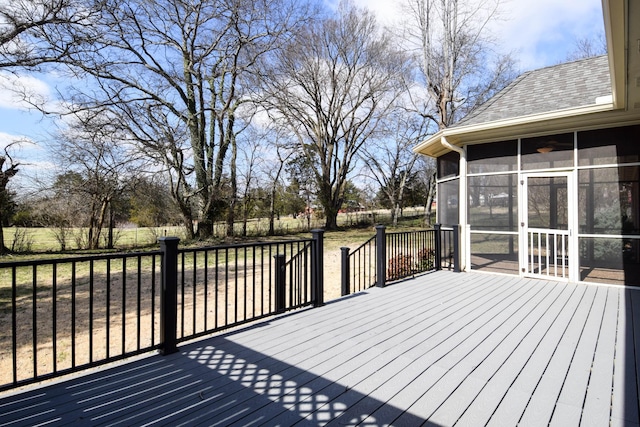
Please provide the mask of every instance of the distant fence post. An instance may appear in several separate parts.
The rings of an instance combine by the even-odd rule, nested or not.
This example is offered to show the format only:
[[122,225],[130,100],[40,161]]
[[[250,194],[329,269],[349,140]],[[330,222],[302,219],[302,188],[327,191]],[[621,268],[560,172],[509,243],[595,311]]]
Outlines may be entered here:
[[286,306],[286,276],[285,265],[286,263],[284,254],[277,254],[274,256],[275,262],[275,309],[276,313],[281,313],[285,312]]
[[341,247],[341,295],[345,296],[350,294],[350,270],[349,253],[350,249],[347,247]]
[[385,287],[386,283],[386,267],[387,261],[386,242],[385,225],[376,225],[376,277],[377,275],[376,286],[379,287]]
[[453,225],[453,272],[460,272],[460,261],[461,263],[460,254],[460,225],[456,224],[457,225]]
[[312,268],[311,272],[312,278],[312,298],[314,302],[314,306],[317,307],[324,305],[324,284],[323,273],[324,269],[323,264],[323,239],[324,229],[315,229],[311,230],[312,236],[315,243],[315,259],[312,259]]
[[441,224],[434,224],[435,240],[435,270],[442,270],[442,241]]
[[162,263],[161,272],[162,280],[160,326],[161,354],[166,355],[177,352],[177,287],[178,279],[177,275],[178,245],[180,239],[176,237],[162,237],[158,239],[162,253]]

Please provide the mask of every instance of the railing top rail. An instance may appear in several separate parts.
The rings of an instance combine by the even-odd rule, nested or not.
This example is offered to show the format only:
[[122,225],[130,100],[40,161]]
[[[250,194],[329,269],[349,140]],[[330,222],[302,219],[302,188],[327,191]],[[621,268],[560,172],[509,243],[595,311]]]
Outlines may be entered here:
[[312,244],[312,241],[308,241],[297,253],[293,254],[289,260],[285,263],[285,266],[288,266],[292,264],[299,258],[305,255],[308,251]]
[[[60,258],[50,258],[0,262],[0,268],[7,268],[31,266],[36,266],[77,262],[99,261],[129,258],[133,258],[141,256],[157,256],[163,253],[159,250],[136,252],[124,252],[105,254],[70,256]],[[293,244],[298,243],[308,243],[313,241],[313,239],[297,239],[291,240],[245,243],[220,245],[192,248],[179,248],[178,253],[189,253],[213,250],[238,249],[253,247],[262,247]]]
[[568,236],[570,234],[568,230],[555,229],[537,228],[528,228],[527,230],[528,232],[539,233],[547,234],[564,235]]
[[4,262],[0,262],[0,268],[5,268],[46,265],[51,264],[60,264],[65,263],[109,260],[128,258],[135,258],[141,256],[157,256],[162,254],[162,252],[158,250],[153,251],[139,252],[129,252],[93,255],[72,256],[61,258],[52,258],[27,260]]
[[253,247],[262,247],[282,245],[287,245],[297,243],[308,243],[313,241],[313,239],[296,239],[294,240],[268,241],[264,242],[258,242],[242,243],[234,244],[216,245],[203,247],[191,248],[183,248],[179,249],[179,253],[188,253],[195,252],[216,250],[233,249],[239,249]]
[[431,228],[430,229],[412,230],[403,231],[399,231],[387,232],[386,235],[391,235],[410,234],[416,234],[430,232],[432,232],[436,229]]
[[376,239],[376,237],[375,235],[363,243],[351,252],[352,253],[354,253],[358,251],[364,247],[369,244]]

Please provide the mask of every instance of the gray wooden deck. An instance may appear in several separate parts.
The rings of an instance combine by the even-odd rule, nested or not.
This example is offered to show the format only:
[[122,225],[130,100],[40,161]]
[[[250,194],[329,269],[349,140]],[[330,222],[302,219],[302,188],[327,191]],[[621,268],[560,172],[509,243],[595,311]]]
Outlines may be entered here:
[[475,273],[436,272],[382,289],[375,289],[327,304],[323,307],[294,313],[242,330],[183,346],[180,353],[164,357],[156,355],[59,383],[0,397],[0,425],[281,425],[427,425],[431,426],[592,425],[637,425],[639,421],[638,370],[640,359],[640,291],[614,287],[567,284]]

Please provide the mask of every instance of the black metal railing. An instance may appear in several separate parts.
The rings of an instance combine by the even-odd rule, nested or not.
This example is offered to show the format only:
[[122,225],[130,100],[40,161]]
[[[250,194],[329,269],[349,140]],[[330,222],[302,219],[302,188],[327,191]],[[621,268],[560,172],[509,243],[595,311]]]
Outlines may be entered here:
[[177,311],[177,343],[278,313],[312,304],[312,289],[311,262],[313,258],[314,240],[305,239],[282,242],[242,244],[208,248],[180,250],[178,256]]
[[0,333],[0,391],[85,369],[157,349],[166,354],[176,352],[178,343],[271,315],[313,304],[318,306],[323,304],[322,262],[322,230],[314,230],[312,239],[188,249],[178,249],[179,238],[160,238],[160,250],[151,252],[78,257],[59,259],[0,263],[0,321],[3,327]]
[[[179,249],[179,238],[169,237],[160,238],[160,251],[0,263],[0,376],[0,391],[155,350],[168,354],[175,352],[180,343],[231,327],[309,305],[323,305],[323,230],[313,230],[311,239]],[[347,294],[434,269],[449,268],[459,272],[458,228],[436,227],[432,230],[386,233],[384,226],[377,226],[376,235],[352,252],[343,247],[342,294]]]
[[343,296],[355,292],[359,292],[376,284],[376,236],[373,236],[350,253],[350,248],[346,247],[341,247],[341,293]]
[[0,332],[0,389],[40,380],[146,352],[160,347],[161,343],[158,329],[161,279],[161,252],[155,252],[94,256],[6,263],[0,264],[0,321],[3,326]]
[[386,233],[387,261],[386,280],[391,281],[396,280],[411,276],[420,273],[436,269],[436,231],[433,229],[429,230]]
[[459,261],[459,226],[442,227],[437,223],[433,229],[413,231],[387,233],[385,227],[381,225],[376,227],[376,234],[351,253],[348,247],[341,248],[341,291],[343,296],[354,292],[358,292],[373,286],[384,287],[387,281],[393,281],[413,276],[420,273],[445,268],[460,272]]

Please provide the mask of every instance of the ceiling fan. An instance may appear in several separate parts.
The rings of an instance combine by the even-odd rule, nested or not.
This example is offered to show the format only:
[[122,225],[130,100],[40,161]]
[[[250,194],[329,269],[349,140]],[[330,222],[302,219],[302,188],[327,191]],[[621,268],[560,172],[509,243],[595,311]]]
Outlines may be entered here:
[[573,142],[571,143],[567,143],[559,142],[555,140],[552,140],[541,143],[536,149],[536,151],[540,153],[548,153],[552,151],[557,148],[564,147],[573,147]]

